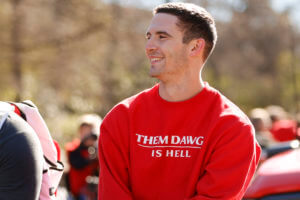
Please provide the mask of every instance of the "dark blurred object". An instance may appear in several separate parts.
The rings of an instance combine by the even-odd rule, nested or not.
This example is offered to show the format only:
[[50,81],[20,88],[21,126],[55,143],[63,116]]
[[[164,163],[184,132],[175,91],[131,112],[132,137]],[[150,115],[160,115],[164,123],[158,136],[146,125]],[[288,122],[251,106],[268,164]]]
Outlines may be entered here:
[[261,160],[265,160],[277,154],[293,149],[298,148],[299,144],[298,145],[299,141],[297,140],[293,140],[293,141],[278,143],[274,145],[264,149],[261,158]]

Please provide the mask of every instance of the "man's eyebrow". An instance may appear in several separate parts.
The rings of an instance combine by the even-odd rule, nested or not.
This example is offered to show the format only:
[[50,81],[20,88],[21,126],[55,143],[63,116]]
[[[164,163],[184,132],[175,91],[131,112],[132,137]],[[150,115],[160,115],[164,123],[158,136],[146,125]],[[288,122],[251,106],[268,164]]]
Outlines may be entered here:
[[164,31],[158,31],[154,34],[161,35],[159,34],[165,35],[169,37],[171,37],[173,36],[168,33]]
[[[169,37],[171,37],[173,36],[168,33],[164,31],[158,31],[154,33],[157,35],[165,35]],[[146,32],[146,36],[151,36],[152,34],[150,32]]]

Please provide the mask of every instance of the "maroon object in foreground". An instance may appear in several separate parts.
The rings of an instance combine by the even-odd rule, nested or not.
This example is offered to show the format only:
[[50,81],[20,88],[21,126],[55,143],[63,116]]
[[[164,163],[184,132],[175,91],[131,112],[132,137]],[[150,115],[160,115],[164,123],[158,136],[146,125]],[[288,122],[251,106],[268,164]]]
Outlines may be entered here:
[[[268,196],[282,195],[291,196],[291,194],[295,196],[300,190],[300,148],[296,149],[293,149],[283,153],[277,155],[263,162],[258,170],[255,178],[245,194],[244,198],[249,199],[256,199]],[[286,199],[288,197],[282,197],[282,199]]]

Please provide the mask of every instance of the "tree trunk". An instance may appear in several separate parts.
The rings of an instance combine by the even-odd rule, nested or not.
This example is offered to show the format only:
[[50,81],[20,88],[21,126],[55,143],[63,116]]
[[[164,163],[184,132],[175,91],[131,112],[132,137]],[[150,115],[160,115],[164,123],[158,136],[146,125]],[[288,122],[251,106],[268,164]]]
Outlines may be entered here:
[[23,95],[22,94],[23,89],[22,86],[22,55],[21,57],[22,51],[21,36],[22,16],[21,10],[20,8],[21,0],[13,0],[12,2],[13,12],[12,21],[11,38],[12,50],[11,48],[12,53],[11,60],[12,69],[14,80],[16,91],[15,101],[19,101],[21,100]]

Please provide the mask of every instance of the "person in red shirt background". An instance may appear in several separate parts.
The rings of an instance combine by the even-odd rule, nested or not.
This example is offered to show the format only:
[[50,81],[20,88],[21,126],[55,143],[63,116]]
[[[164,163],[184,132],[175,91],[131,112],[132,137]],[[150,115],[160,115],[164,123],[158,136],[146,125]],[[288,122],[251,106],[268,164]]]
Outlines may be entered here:
[[95,114],[86,114],[81,117],[78,130],[79,138],[75,138],[72,142],[66,144],[65,148],[67,153],[67,157],[69,162],[70,168],[67,174],[67,182],[68,188],[76,200],[84,199],[84,193],[86,193],[87,182],[86,180],[88,176],[98,176],[99,169],[97,151],[97,144],[101,120],[99,116]]
[[270,131],[274,139],[278,142],[283,142],[290,141],[296,139],[297,131],[297,119],[293,119],[288,112],[285,111],[282,107],[275,105],[271,105],[266,107],[266,109],[269,113],[272,124],[270,128]]
[[202,80],[202,70],[205,63],[214,48],[217,38],[215,23],[211,15],[204,9],[194,4],[176,2],[163,4],[154,9],[154,15],[146,34],[146,54],[150,61],[150,76],[158,79],[159,83],[155,86],[125,100],[116,105],[106,116],[100,128],[99,153],[100,172],[98,196],[98,200],[113,200],[117,199],[128,200],[136,199],[151,200],[164,200],[168,199],[177,200],[226,200],[242,198],[256,169],[260,155],[260,148],[255,138],[254,129],[246,115],[235,105],[218,91]]

